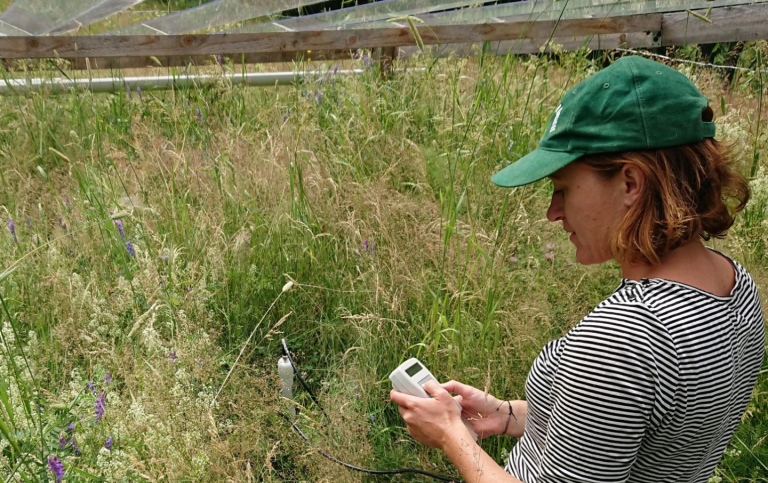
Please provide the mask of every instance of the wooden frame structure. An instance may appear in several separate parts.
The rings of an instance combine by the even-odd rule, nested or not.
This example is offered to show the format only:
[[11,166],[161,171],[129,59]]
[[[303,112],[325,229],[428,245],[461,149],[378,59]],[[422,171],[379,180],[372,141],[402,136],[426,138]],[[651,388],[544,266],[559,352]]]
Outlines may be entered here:
[[705,10],[594,18],[421,27],[307,31],[272,33],[151,36],[147,35],[117,36],[48,36],[0,37],[0,58],[7,62],[22,59],[61,58],[70,61],[74,68],[108,69],[133,67],[185,65],[191,63],[209,63],[218,56],[231,57],[235,62],[256,63],[283,62],[304,58],[313,60],[347,58],[362,49],[388,48],[391,56],[398,47],[406,55],[423,46],[441,46],[458,53],[468,52],[468,46],[491,41],[491,51],[498,53],[534,53],[555,43],[568,51],[584,46],[597,50],[617,48],[636,48],[760,39],[768,39],[768,2],[749,5],[712,8]]

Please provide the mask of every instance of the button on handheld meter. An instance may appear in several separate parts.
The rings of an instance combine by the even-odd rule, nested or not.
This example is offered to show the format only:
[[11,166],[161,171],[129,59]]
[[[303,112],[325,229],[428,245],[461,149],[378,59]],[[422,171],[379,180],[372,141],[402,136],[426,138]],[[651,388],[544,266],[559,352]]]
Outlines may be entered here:
[[[424,398],[432,397],[422,387],[430,380],[438,382],[429,370],[416,358],[410,358],[397,367],[389,376],[395,390],[409,395]],[[467,421],[462,419],[465,425],[474,439],[477,440],[477,435]],[[463,409],[460,404],[454,400],[459,409]]]

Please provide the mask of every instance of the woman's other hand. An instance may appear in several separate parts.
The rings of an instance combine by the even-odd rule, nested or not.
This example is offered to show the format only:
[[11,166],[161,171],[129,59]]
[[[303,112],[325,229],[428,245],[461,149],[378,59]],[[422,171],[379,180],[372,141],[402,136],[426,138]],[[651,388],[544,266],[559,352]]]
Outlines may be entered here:
[[[469,423],[480,439],[490,436],[504,434],[517,437],[522,436],[524,430],[527,411],[527,402],[518,400],[512,401],[503,401],[477,388],[455,381],[450,381],[441,385],[445,390],[456,395],[455,400],[463,407],[462,418]],[[509,415],[512,408],[512,416]]]

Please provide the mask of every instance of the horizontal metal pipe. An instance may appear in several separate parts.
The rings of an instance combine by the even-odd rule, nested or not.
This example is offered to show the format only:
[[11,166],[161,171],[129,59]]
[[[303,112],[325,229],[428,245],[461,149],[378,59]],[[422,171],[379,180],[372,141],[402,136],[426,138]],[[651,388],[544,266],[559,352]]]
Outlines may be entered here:
[[321,78],[329,78],[340,75],[358,75],[366,71],[362,69],[353,70],[293,72],[248,73],[181,75],[150,77],[118,77],[83,79],[49,78],[9,79],[0,80],[0,95],[22,95],[32,92],[44,92],[54,94],[68,93],[73,90],[90,91],[96,93],[111,93],[129,91],[135,91],[139,87],[141,91],[162,90],[199,86],[224,81],[229,82],[234,85],[241,84],[253,86],[291,85],[301,81],[308,77]]

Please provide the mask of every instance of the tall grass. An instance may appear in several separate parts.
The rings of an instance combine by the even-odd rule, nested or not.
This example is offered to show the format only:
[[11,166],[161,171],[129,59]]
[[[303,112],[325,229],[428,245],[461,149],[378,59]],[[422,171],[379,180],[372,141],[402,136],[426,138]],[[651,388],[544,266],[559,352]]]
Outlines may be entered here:
[[[411,441],[388,397],[388,373],[408,356],[418,356],[442,380],[456,378],[506,398],[522,397],[527,370],[545,342],[562,334],[616,287],[620,276],[617,266],[580,267],[559,228],[543,219],[550,188],[544,182],[515,191],[491,187],[490,174],[532,148],[563,91],[598,67],[583,53],[546,57],[410,60],[387,79],[362,58],[353,65],[368,69],[356,78],[336,75],[332,64],[314,65],[324,74],[296,87],[246,88],[221,83],[189,90],[101,95],[77,92],[57,97],[41,94],[0,99],[4,121],[0,130],[0,273],[2,343],[0,353],[0,476],[9,481],[53,481],[52,457],[62,462],[67,479],[121,481],[369,481],[322,458],[311,448],[321,448],[350,463],[377,469],[413,467],[454,474],[442,456]],[[747,265],[767,291],[765,135],[761,133],[763,86],[747,76],[728,90],[715,70],[688,71],[712,99],[722,99],[721,134],[745,149],[745,170],[756,160],[755,200],[723,248]],[[715,477],[725,481],[765,481],[768,477],[767,374],[764,370],[749,410]],[[287,402],[279,399],[275,368],[285,336],[303,377],[318,396],[330,422],[303,390],[297,390],[298,420],[313,442],[308,446],[279,415]],[[514,441],[493,437],[482,444],[501,463]],[[288,279],[297,285],[277,298]]]

